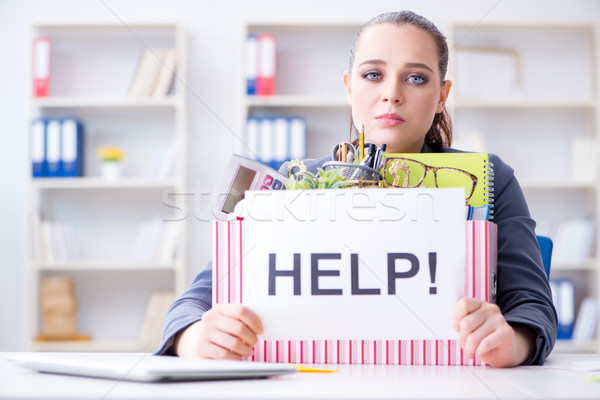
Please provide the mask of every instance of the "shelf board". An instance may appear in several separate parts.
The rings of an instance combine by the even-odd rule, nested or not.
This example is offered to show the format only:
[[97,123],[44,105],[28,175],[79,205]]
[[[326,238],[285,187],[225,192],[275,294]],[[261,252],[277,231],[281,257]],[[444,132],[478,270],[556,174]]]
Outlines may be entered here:
[[571,340],[556,340],[553,352],[556,353],[566,353],[570,354],[575,353],[596,353],[598,350],[598,342],[593,340],[585,343],[578,343]]
[[36,189],[161,189],[172,188],[178,185],[176,180],[172,178],[159,179],[155,178],[122,178],[110,181],[99,177],[82,177],[80,178],[35,178],[31,180],[32,186]]
[[524,190],[528,189],[545,190],[579,189],[586,190],[596,190],[596,182],[576,182],[564,180],[550,181],[539,180],[531,179],[523,179],[519,181],[521,186]]
[[174,270],[176,262],[163,263],[148,261],[122,260],[83,260],[62,260],[51,262],[38,262],[34,263],[34,267],[41,271],[91,271],[120,270],[133,271],[137,270],[141,271],[152,270]]
[[33,106],[39,108],[157,108],[164,107],[171,108],[176,107],[179,101],[179,97],[173,95],[160,98],[138,98],[116,97],[98,97],[72,96],[56,97],[34,98],[32,102]]
[[456,98],[449,102],[448,105],[455,108],[509,108],[549,108],[553,109],[568,108],[572,109],[581,108],[592,110],[596,104],[594,99],[578,100],[568,100],[562,101],[538,99],[511,99],[507,98],[503,99],[467,98]]
[[310,95],[274,95],[270,96],[246,96],[246,103],[248,107],[349,107],[346,97],[340,96]]
[[45,342],[31,341],[32,351],[61,352],[146,352],[139,343],[133,340],[93,340],[89,341],[49,341]]
[[590,259],[583,262],[576,263],[572,263],[552,262],[551,270],[554,271],[593,271],[597,269],[597,259]]

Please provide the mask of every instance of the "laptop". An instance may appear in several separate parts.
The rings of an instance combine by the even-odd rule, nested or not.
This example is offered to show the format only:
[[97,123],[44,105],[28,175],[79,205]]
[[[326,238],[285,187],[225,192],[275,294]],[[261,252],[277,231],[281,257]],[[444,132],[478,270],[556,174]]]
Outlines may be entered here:
[[16,365],[39,372],[143,382],[157,382],[253,378],[263,378],[273,376],[289,374],[297,372],[297,368],[291,365],[270,363],[216,360],[182,359],[177,357],[163,356],[156,356],[149,353],[13,353],[8,356],[8,361]]

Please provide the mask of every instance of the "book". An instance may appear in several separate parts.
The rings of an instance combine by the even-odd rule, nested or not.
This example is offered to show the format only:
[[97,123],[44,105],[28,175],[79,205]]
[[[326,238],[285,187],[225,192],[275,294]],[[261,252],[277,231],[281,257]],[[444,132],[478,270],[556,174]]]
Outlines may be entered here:
[[166,96],[169,92],[173,82],[177,65],[177,54],[175,49],[169,49],[164,52],[164,57],[161,63],[160,69],[157,77],[155,86],[152,93],[152,97],[159,98]]
[[140,58],[135,76],[129,91],[129,97],[147,97],[151,96],[156,85],[157,79],[162,67],[162,60],[164,57],[164,51],[156,50],[147,49],[142,54]]
[[489,219],[493,219],[493,166],[490,162],[488,153],[385,153],[384,158],[384,177],[386,186],[409,187],[464,187],[466,204],[470,206],[475,210],[483,206],[478,213],[479,217],[489,215]]
[[574,324],[572,339],[577,342],[588,342],[593,339],[598,319],[598,301],[592,297],[586,297],[582,302]]
[[41,36],[36,38],[33,43],[32,65],[33,91],[33,95],[36,97],[45,97],[49,95],[50,71],[50,54],[51,49],[50,42],[50,38]]
[[579,218],[569,219],[558,224],[554,237],[554,244],[553,263],[571,265],[586,262],[591,256],[594,247],[595,225],[593,219]]

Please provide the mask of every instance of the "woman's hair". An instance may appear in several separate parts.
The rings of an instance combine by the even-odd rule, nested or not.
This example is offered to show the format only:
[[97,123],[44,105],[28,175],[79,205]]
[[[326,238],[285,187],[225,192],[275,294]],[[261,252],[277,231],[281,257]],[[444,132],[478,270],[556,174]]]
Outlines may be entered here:
[[[444,82],[448,66],[449,53],[446,38],[431,21],[411,11],[404,11],[383,13],[370,20],[356,33],[350,54],[350,64],[349,69],[351,72],[354,62],[354,54],[360,37],[363,32],[370,27],[382,24],[392,24],[397,26],[410,25],[414,26],[428,33],[434,41],[437,49],[438,61],[438,67],[440,72],[441,80],[440,84]],[[432,124],[425,137],[425,143],[435,148],[443,146],[451,146],[452,138],[452,124],[450,116],[444,106],[443,111],[435,114]],[[351,122],[351,135],[353,125]]]

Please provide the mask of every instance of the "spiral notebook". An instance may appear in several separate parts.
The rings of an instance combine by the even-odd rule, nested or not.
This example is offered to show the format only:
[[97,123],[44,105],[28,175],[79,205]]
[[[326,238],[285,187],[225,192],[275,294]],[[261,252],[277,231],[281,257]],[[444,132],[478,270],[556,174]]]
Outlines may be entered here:
[[387,186],[408,187],[464,187],[466,202],[470,210],[484,209],[489,211],[489,220],[493,215],[493,166],[490,162],[488,153],[389,153],[384,155],[384,175]]

